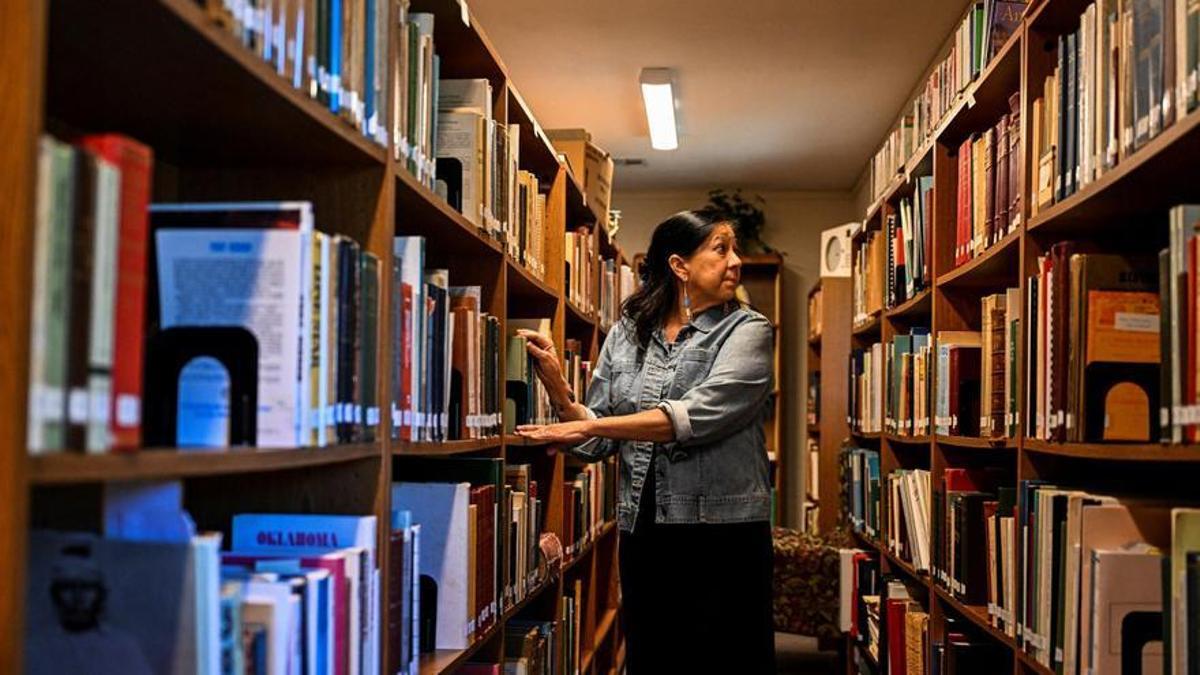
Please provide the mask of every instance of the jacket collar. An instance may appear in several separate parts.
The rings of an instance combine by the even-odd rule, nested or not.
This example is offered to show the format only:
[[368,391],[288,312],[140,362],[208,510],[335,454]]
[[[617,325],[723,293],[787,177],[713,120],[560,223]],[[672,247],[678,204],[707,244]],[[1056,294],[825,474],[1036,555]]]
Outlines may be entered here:
[[724,303],[710,308],[694,316],[689,324],[699,331],[706,333],[710,332],[731,310],[733,303]]

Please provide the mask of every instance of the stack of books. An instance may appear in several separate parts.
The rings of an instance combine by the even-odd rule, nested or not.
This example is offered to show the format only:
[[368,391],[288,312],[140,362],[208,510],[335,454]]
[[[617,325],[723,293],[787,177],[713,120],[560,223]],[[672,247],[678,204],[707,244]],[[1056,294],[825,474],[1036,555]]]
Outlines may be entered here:
[[1014,92],[1009,99],[1011,111],[1002,117],[996,126],[965,139],[957,151],[957,201],[954,258],[955,267],[974,258],[1018,228],[1021,221],[1022,157],[1020,118],[1020,95]]
[[1200,7],[1187,3],[1132,0],[1119,4],[1112,0],[1100,0],[1087,5],[1073,31],[1058,37],[1053,72],[1043,81],[1042,94],[1032,104],[1031,148],[1035,173],[1033,213],[1066,198],[1120,164],[1173,123],[1196,108],[1200,25]]

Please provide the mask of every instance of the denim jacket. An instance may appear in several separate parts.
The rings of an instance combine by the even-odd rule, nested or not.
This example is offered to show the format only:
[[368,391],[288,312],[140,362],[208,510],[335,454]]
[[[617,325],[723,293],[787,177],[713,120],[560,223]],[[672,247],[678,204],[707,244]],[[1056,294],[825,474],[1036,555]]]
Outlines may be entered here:
[[666,412],[674,428],[675,441],[659,445],[657,454],[652,443],[594,438],[570,449],[571,454],[594,462],[621,451],[617,522],[622,531],[633,532],[647,471],[655,471],[655,523],[727,523],[768,520],[771,501],[763,425],[772,388],[774,328],[764,316],[733,303],[708,309],[681,330],[674,344],[668,344],[660,327],[644,350],[639,349],[632,324],[626,319],[617,324],[604,342],[587,395],[586,406],[594,417],[621,415],[657,408]]

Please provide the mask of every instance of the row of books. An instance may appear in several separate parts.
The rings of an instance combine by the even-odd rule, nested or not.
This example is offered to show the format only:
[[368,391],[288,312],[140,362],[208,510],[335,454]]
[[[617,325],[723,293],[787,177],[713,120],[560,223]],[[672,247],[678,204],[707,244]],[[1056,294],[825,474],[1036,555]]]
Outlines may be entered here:
[[[544,280],[546,272],[545,261],[546,204],[548,195],[542,188],[536,174],[518,169],[516,185],[516,199],[508,218],[505,222],[505,239],[507,243],[509,256],[523,266],[536,277]],[[510,137],[510,148],[514,146],[519,136],[519,130],[513,129],[518,125],[509,125],[513,132]]]
[[439,649],[462,649],[493,626],[507,609],[522,600],[546,578],[539,566],[539,542],[545,521],[545,498],[529,464],[509,464],[494,458],[429,458],[407,457],[397,462],[397,473],[407,480],[392,485],[393,509],[410,512],[412,522],[422,526],[422,535],[431,545],[421,547],[419,574],[428,576],[435,585],[426,595],[435,600],[425,605],[422,625],[433,630],[420,641],[420,651]]
[[816,339],[821,336],[823,327],[822,322],[823,313],[822,308],[823,290],[819,287],[808,296],[808,335],[809,339]]
[[[203,0],[209,16],[275,69],[277,73],[296,88],[307,93],[379,145],[386,147],[389,141],[386,129],[384,108],[393,67],[389,60],[391,24],[389,18],[390,3],[380,0],[297,0],[277,3],[260,0]],[[428,36],[432,36],[432,15],[412,15],[420,24],[428,23]]]
[[[437,150],[439,123],[439,86],[441,63],[434,41],[435,16],[431,13],[411,11],[411,0],[399,0],[396,6],[396,59],[392,98],[393,158],[421,183],[430,188],[434,188],[437,174]],[[318,0],[334,2],[346,0]]]
[[586,394],[591,381],[592,369],[592,362],[584,355],[582,343],[576,339],[565,339],[563,357],[563,371],[568,387],[577,402],[586,400]]
[[[180,505],[183,490],[178,483],[106,486],[103,534],[36,530],[29,534],[25,658],[31,672],[191,672],[212,675],[229,672],[281,675],[302,671],[362,675],[380,672],[382,627],[374,516],[243,514],[233,516],[229,550],[222,552],[222,534],[198,532]],[[414,659],[393,672],[417,673]]]
[[1016,438],[1019,418],[1018,404],[1019,400],[1017,354],[1021,336],[1021,301],[1019,288],[1010,288],[1003,292],[982,297],[981,304],[980,362],[979,435],[986,438]]
[[988,248],[1018,228],[1021,222],[1022,160],[1023,156],[1020,121],[1020,94],[1014,92],[1009,98],[1010,112],[1002,116],[997,124],[984,132],[975,134],[963,141],[957,152],[957,182],[954,264],[958,266],[981,254]]
[[1152,669],[1166,673],[1186,673],[1200,662],[1195,633],[1200,627],[1194,591],[1200,587],[1200,509],[1171,508],[1155,501],[1100,495],[1025,480],[1021,485],[1016,517],[1020,521],[1021,545],[1020,572],[1024,578],[1012,632],[1027,653],[1044,665],[1069,673],[1119,673],[1131,654]]
[[971,3],[956,30],[946,53],[934,67],[911,104],[911,111],[905,114],[872,160],[871,193],[873,199],[881,198],[897,175],[902,172],[907,162],[932,135],[948,112],[956,105],[962,92],[979,76],[1019,26],[1026,8],[1024,0],[987,0]]
[[839,455],[840,473],[843,483],[843,511],[851,528],[866,535],[869,539],[878,539],[880,531],[880,503],[882,493],[880,487],[880,456],[878,450],[852,446],[845,446]]
[[885,234],[878,231],[870,231],[865,234],[863,240],[853,251],[852,272],[852,286],[853,290],[852,307],[853,322],[858,325],[883,311],[887,283],[885,263],[889,249],[889,243]]
[[975,331],[939,331],[936,336],[936,362],[934,366],[934,432],[940,435],[975,436],[979,434],[981,348],[980,333]]
[[930,630],[930,613],[916,598],[920,595],[911,591],[899,580],[889,580],[886,585],[886,605],[882,611],[886,613],[887,673],[891,675],[1003,675],[1011,670],[1011,659],[1005,647],[988,637],[979,636],[973,626],[964,620],[950,615],[944,617],[944,631],[940,637]]
[[573,478],[568,478],[565,483],[566,512],[564,518],[564,533],[563,544],[568,558],[577,555],[598,536],[602,525],[615,519],[617,475],[615,461],[608,461],[584,465],[578,469]]
[[909,562],[917,571],[926,571],[931,567],[930,536],[930,524],[929,519],[931,500],[930,471],[922,469],[906,470],[900,469],[887,474],[881,487],[883,532],[880,541],[894,556]]
[[1099,0],[1086,6],[1074,31],[1058,36],[1053,73],[1044,80],[1042,96],[1034,101],[1032,136],[1036,170],[1034,211],[1066,198],[1130,157],[1146,143],[1196,107],[1200,55],[1200,8],[1174,0]]
[[517,332],[521,330],[528,330],[551,339],[551,322],[550,318],[534,319],[519,319],[509,318],[507,322],[508,327],[506,366],[504,424],[505,433],[511,434],[518,425],[551,423],[556,419],[548,391],[536,374],[534,358],[528,353],[528,339]]
[[401,236],[393,239],[393,289],[390,321],[395,338],[392,364],[392,438],[407,441],[442,441],[491,436],[499,432],[502,401],[498,398],[499,382],[500,320],[483,310],[482,288],[475,286],[452,286],[450,270],[425,268],[426,242],[423,237]]
[[929,433],[929,396],[932,386],[932,348],[928,328],[912,328],[907,335],[897,335],[885,345],[887,389],[885,420],[885,429],[891,433],[904,436],[922,436]]
[[601,266],[599,308],[599,323],[602,330],[608,331],[620,321],[621,315],[621,309],[625,301],[635,290],[634,274],[631,266],[623,263],[618,264],[616,260],[606,258],[601,261]]
[[564,249],[565,267],[564,278],[566,286],[564,296],[578,308],[589,315],[595,312],[598,299],[596,286],[598,279],[595,257],[596,245],[596,237],[590,228],[579,227],[572,231],[566,232]]
[[519,169],[521,127],[517,124],[506,124],[494,119],[493,110],[495,94],[490,80],[483,78],[445,79],[437,82],[436,192],[487,236],[502,243],[510,257],[539,278],[545,275],[544,242],[547,190],[533,173]]
[[847,415],[847,422],[851,430],[860,433],[881,433],[884,427],[885,385],[885,358],[882,343],[875,343],[864,349],[852,349],[850,354]]
[[[226,447],[232,445],[287,447],[373,441],[380,421],[378,350],[382,275],[378,259],[350,238],[316,231],[314,207],[309,201],[157,204],[150,206],[157,280],[145,381],[154,388],[147,402],[147,441],[181,447]],[[173,401],[174,416],[168,418],[155,409]],[[230,392],[213,388],[213,382],[229,381]],[[257,404],[246,411],[243,407],[252,390]],[[164,418],[174,420],[174,429],[164,428]]]
[[887,306],[894,307],[904,303],[932,285],[932,276],[930,271],[932,246],[933,176],[922,176],[915,179],[913,196],[902,198],[897,213],[889,213],[887,217],[888,245],[887,259],[888,263]]
[[30,453],[52,452],[69,447],[90,452],[136,448],[141,444],[143,340],[148,239],[147,206],[150,200],[153,156],[150,148],[118,135],[83,136],[75,146],[44,135],[39,146],[31,310],[31,341],[27,441]]
[[1082,252],[1090,247],[1074,242],[1059,242],[1037,260],[1038,273],[1027,280],[1029,371],[1027,435],[1036,439],[1059,441],[1146,441],[1159,438],[1174,439],[1175,427],[1169,411],[1166,427],[1155,414],[1160,405],[1160,384],[1173,384],[1166,400],[1185,402],[1184,389],[1174,389],[1174,372],[1185,376],[1190,357],[1191,334],[1179,332],[1178,317],[1190,317],[1189,277],[1185,273],[1171,284],[1171,252],[1160,254],[1159,274],[1164,277],[1165,287],[1156,285],[1154,258]]
[[503,640],[505,656],[502,664],[478,662],[465,664],[458,672],[468,675],[498,675],[502,673],[518,675],[565,675],[578,672],[585,651],[582,643],[584,590],[582,579],[578,579],[566,586],[561,601],[559,618],[555,621],[530,619],[511,619],[505,624]]

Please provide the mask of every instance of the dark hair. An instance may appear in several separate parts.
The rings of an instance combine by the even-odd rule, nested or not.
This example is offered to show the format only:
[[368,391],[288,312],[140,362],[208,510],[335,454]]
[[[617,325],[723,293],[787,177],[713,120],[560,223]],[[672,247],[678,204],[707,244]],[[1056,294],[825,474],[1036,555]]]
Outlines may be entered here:
[[665,322],[677,302],[675,278],[668,261],[673,254],[688,258],[707,240],[715,226],[728,221],[716,212],[708,209],[682,211],[670,217],[658,225],[653,232],[650,245],[638,272],[641,283],[640,288],[627,299],[622,307],[622,315],[634,325],[637,343],[643,347],[647,345],[655,330]]

